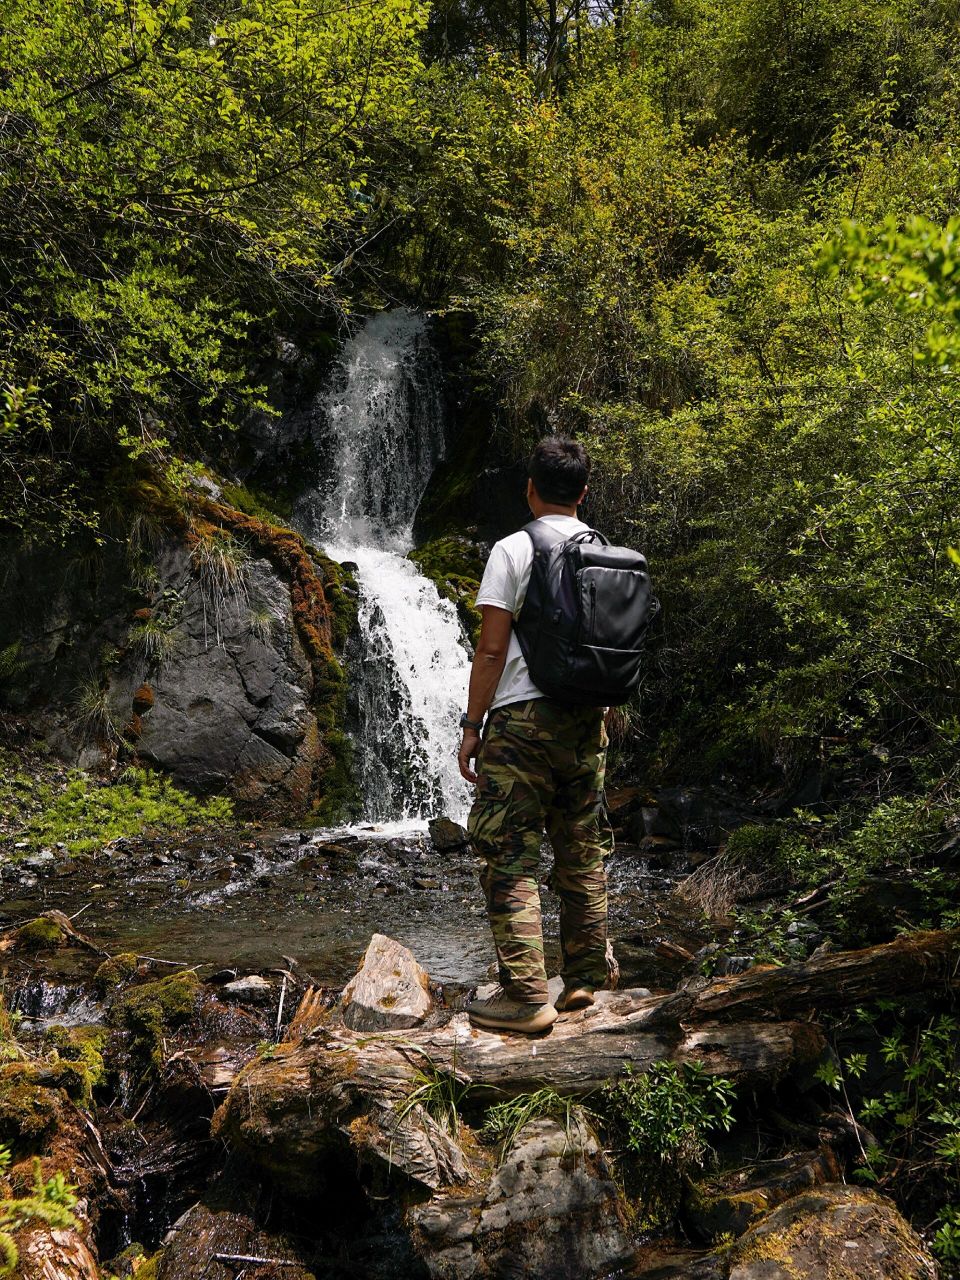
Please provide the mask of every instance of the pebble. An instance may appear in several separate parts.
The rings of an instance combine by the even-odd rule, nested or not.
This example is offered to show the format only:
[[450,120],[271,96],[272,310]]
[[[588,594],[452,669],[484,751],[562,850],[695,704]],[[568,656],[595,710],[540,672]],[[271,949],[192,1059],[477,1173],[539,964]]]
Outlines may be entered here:
[[271,983],[259,975],[254,974],[225,983],[222,987],[222,994],[225,998],[242,1003],[262,1004],[270,1001],[272,993]]

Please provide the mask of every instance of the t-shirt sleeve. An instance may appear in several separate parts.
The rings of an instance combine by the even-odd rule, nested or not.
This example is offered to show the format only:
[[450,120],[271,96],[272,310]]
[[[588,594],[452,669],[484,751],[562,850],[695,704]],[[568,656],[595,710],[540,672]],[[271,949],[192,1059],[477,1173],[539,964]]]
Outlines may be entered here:
[[516,568],[511,558],[501,543],[496,543],[492,549],[484,571],[475,602],[477,607],[489,605],[505,609],[513,613],[516,608],[518,585]]

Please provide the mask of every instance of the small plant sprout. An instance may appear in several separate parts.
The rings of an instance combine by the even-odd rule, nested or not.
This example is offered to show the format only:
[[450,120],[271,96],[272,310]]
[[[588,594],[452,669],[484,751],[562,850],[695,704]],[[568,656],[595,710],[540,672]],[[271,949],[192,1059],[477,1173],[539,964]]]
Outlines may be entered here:
[[482,1131],[483,1136],[489,1140],[501,1143],[501,1160],[506,1156],[523,1128],[532,1121],[541,1118],[551,1118],[561,1123],[569,1141],[574,1129],[582,1130],[589,1113],[573,1098],[561,1095],[553,1088],[545,1087],[530,1093],[522,1094],[493,1106],[488,1110]]
[[428,1058],[424,1065],[416,1069],[413,1079],[413,1089],[396,1105],[397,1122],[401,1123],[418,1105],[454,1138],[459,1133],[461,1108],[470,1091],[470,1083],[462,1080],[456,1073],[441,1070]]

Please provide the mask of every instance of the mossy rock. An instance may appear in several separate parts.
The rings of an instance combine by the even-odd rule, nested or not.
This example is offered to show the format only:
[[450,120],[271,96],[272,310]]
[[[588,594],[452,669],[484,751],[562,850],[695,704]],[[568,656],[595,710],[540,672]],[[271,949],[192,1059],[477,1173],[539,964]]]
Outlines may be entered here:
[[102,1274],[122,1280],[156,1280],[160,1262],[163,1256],[163,1250],[149,1256],[143,1245],[138,1242],[134,1242],[106,1264]]
[[435,539],[409,553],[409,557],[436,586],[441,596],[455,604],[461,622],[473,645],[478,641],[482,614],[474,605],[485,563],[484,549],[469,539],[457,536],[448,536]]
[[66,935],[61,926],[54,920],[46,916],[41,916],[29,921],[18,929],[15,936],[17,946],[25,950],[35,952],[59,947],[65,943]]
[[136,972],[139,966],[138,957],[132,953],[118,953],[104,961],[98,968],[94,975],[94,983],[96,988],[101,995],[107,995],[113,990],[120,987],[130,980]]
[[56,1066],[70,1069],[69,1073],[65,1072],[61,1084],[75,1100],[87,1106],[92,1100],[93,1091],[105,1077],[104,1051],[108,1036],[107,1028],[96,1025],[76,1027],[52,1027],[48,1033],[47,1039],[56,1048],[60,1061]]
[[914,1231],[898,1211],[893,1202],[871,1190],[830,1184],[795,1196],[771,1212],[741,1238],[727,1254],[731,1272],[739,1280],[768,1280],[775,1276],[823,1276],[835,1280],[936,1280],[937,1266]]
[[159,1273],[159,1267],[163,1257],[163,1252],[162,1250],[149,1257],[143,1259],[132,1273],[136,1280],[157,1280]]
[[127,1032],[131,1037],[131,1052],[149,1066],[159,1070],[163,1062],[163,1041],[165,1033],[187,1022],[194,1013],[202,985],[194,972],[188,971],[170,975],[155,981],[143,983],[128,989],[117,996],[110,1009],[110,1021],[112,1025]]
[[61,1110],[61,1100],[56,1088],[40,1082],[40,1071],[34,1064],[18,1062],[0,1067],[0,1144],[8,1145],[18,1155],[30,1154],[43,1149],[59,1125]]

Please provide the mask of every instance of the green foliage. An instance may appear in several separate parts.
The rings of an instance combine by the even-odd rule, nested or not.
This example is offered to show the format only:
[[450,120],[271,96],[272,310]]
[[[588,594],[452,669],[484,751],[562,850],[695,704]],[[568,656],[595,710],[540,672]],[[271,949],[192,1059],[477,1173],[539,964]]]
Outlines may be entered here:
[[628,1065],[623,1076],[601,1088],[596,1104],[606,1136],[643,1197],[648,1215],[663,1221],[676,1208],[684,1178],[694,1169],[702,1168],[709,1158],[708,1134],[718,1129],[729,1130],[733,1122],[732,1109],[735,1093],[732,1081],[707,1073],[699,1063],[674,1064],[666,1061],[653,1064],[647,1072],[635,1073]]
[[958,116],[957,32],[945,9],[918,4],[782,6],[759,0],[693,3],[635,9],[617,41],[605,28],[584,37],[579,65],[562,94],[526,111],[517,127],[526,149],[500,156],[504,184],[489,202],[486,231],[503,258],[496,275],[464,286],[480,317],[483,367],[504,403],[517,454],[545,426],[573,430],[589,444],[597,463],[587,515],[614,537],[648,547],[664,608],[643,694],[650,767],[800,774],[813,768],[890,775],[873,752],[880,745],[906,773],[942,770],[957,752],[958,593],[947,549],[960,543],[960,468],[952,442],[958,405],[949,361],[955,326],[957,169],[948,151]]
[[230,12],[176,0],[107,3],[81,13],[62,0],[38,9],[10,0],[0,30],[0,59],[7,71],[0,92],[0,116],[7,121],[0,148],[0,257],[4,304],[0,316],[2,517],[31,536],[58,537],[76,523],[98,524],[84,477],[118,455],[171,459],[170,441],[201,440],[264,402],[255,367],[260,325],[300,304],[338,308],[337,280],[352,247],[375,233],[382,212],[376,197],[379,149],[416,134],[417,104],[411,90],[422,65],[416,42],[427,13],[417,0],[386,0],[376,6],[257,1]]
[[[932,1197],[940,1212],[933,1244],[934,1251],[944,1263],[956,1262],[960,1256],[957,1229],[960,1214],[960,1062],[956,1056],[960,1022],[955,1016],[940,1014],[918,1028],[904,1023],[902,1009],[891,1030],[880,1035],[878,1056],[886,1079],[885,1087],[876,1085],[877,1071],[872,1071],[868,1053],[849,1053],[827,1084],[854,1096],[857,1118],[876,1139],[876,1145],[865,1147],[856,1177],[892,1192],[908,1206],[921,1194]],[[861,1023],[890,1026],[889,1009],[858,1010]]]
[[7,794],[20,811],[32,810],[14,835],[31,850],[62,843],[74,854],[94,851],[118,838],[134,836],[153,830],[179,830],[209,824],[219,825],[233,821],[232,802],[221,796],[201,801],[182,791],[164,777],[145,769],[129,768],[114,783],[104,785],[74,770],[62,788],[28,779],[7,789]]
[[481,1133],[487,1139],[501,1144],[501,1160],[508,1153],[523,1128],[533,1120],[544,1118],[554,1119],[561,1123],[568,1136],[588,1113],[572,1097],[559,1095],[552,1087],[545,1087],[530,1093],[521,1094],[488,1108]]
[[71,1228],[76,1225],[76,1219],[71,1211],[77,1199],[61,1172],[44,1181],[39,1160],[35,1160],[33,1188],[28,1195],[16,1197],[3,1193],[3,1178],[10,1165],[11,1153],[7,1147],[0,1145],[0,1276],[15,1273],[19,1259],[13,1235],[30,1224],[41,1223],[53,1229]]

